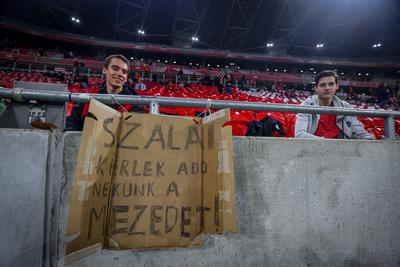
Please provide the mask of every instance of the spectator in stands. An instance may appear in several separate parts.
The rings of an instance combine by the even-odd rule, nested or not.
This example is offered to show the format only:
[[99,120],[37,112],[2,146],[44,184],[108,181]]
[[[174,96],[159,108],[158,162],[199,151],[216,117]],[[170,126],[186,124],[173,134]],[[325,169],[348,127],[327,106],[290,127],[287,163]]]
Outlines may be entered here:
[[79,76],[80,72],[80,64],[79,59],[75,60],[73,63],[75,76]]
[[[322,114],[303,114],[299,113],[296,118],[295,127],[295,137],[304,138],[337,138],[360,139],[374,139],[364,128],[362,124],[354,116]],[[338,76],[335,71],[325,70],[316,75],[315,80],[315,90],[317,94],[306,99],[301,105],[321,106],[349,108],[353,107],[348,103],[339,99],[335,94],[339,87],[338,80]]]
[[382,83],[377,89],[377,96],[378,104],[381,108],[385,108],[390,95],[390,90],[388,87],[387,83]]
[[143,80],[139,79],[137,84],[135,86],[135,90],[146,90],[146,85],[141,81]]
[[182,82],[183,78],[183,73],[184,75],[182,68],[180,68],[178,72],[178,81],[181,82]]
[[396,90],[396,94],[397,104],[400,105],[400,86],[398,85],[396,85],[395,92]]
[[79,72],[81,73],[85,72],[86,65],[85,64],[83,61],[80,61],[79,66]]
[[194,71],[191,77],[191,81],[192,83],[196,83],[197,81],[197,77],[195,72]]
[[220,78],[217,76],[215,76],[213,82],[214,84],[217,88],[218,93],[222,94],[223,92],[223,86],[220,81]]
[[83,90],[84,89],[88,88],[88,85],[89,83],[87,75],[82,75],[80,78],[80,86]]
[[242,76],[238,83],[239,89],[239,90],[243,91],[247,91],[247,87],[245,86],[246,84],[246,80],[245,75],[242,75]]
[[156,83],[157,81],[158,83],[158,78],[156,73],[153,73],[152,76],[152,82]]
[[[102,87],[99,90],[98,94],[114,94],[131,95],[135,95],[135,93],[129,90],[126,85],[127,80],[129,71],[129,61],[122,55],[111,55],[104,61],[103,73],[105,76],[106,80]],[[66,126],[66,131],[81,131],[83,128],[84,118],[86,117],[89,107],[88,102],[83,104],[75,104],[72,111],[71,115],[67,117]],[[124,109],[128,111],[141,111],[139,107],[131,105],[126,105],[122,106],[118,104],[112,104],[111,107],[120,111],[124,111]]]

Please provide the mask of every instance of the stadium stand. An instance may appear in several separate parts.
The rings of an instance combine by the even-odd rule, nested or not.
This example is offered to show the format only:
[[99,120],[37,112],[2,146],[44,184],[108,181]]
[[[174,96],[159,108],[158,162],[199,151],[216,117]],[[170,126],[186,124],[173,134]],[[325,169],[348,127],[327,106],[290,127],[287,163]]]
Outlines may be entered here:
[[[400,182],[398,161],[400,150],[400,87],[399,38],[400,5],[398,0],[331,1],[285,0],[153,1],[147,0],[89,1],[71,0],[65,1],[13,1],[2,1],[0,5],[0,114],[2,121],[22,121],[24,126],[5,124],[0,130],[0,178],[4,185],[0,198],[0,237],[0,266],[300,266],[400,266]],[[131,63],[125,87],[139,95],[141,108],[147,113],[194,117],[216,112],[214,101],[229,100],[231,120],[224,125],[232,127],[234,149],[227,151],[225,142],[211,142],[215,132],[211,127],[206,138],[195,133],[203,146],[218,148],[218,182],[225,183],[225,173],[235,174],[235,196],[228,191],[216,191],[212,200],[221,210],[213,213],[215,225],[219,224],[223,213],[232,214],[223,204],[236,198],[238,233],[206,237],[204,246],[199,249],[196,239],[190,249],[129,249],[103,233],[111,226],[121,235],[129,221],[129,235],[142,235],[140,217],[144,213],[125,213],[124,209],[90,209],[87,236],[78,231],[70,235],[66,234],[75,171],[82,167],[83,172],[102,174],[109,165],[109,190],[103,184],[103,195],[109,204],[117,204],[109,197],[120,192],[113,178],[118,164],[122,167],[132,156],[148,164],[146,152],[108,155],[92,146],[98,136],[90,136],[87,147],[80,142],[81,133],[52,127],[49,115],[55,113],[63,121],[77,103],[90,100],[88,93],[96,93],[104,83],[103,64],[110,54],[123,54]],[[372,117],[356,116],[366,130],[378,140],[293,139],[297,112],[332,113],[328,125],[340,127],[333,112],[349,115],[353,110],[339,110],[328,105],[320,108],[298,106],[315,93],[314,78],[318,72],[330,69],[339,74],[339,88],[335,94],[356,109]],[[90,239],[93,223],[103,230],[99,240],[115,245],[118,250],[99,249],[98,244],[67,256],[66,244],[78,237]],[[161,218],[161,210],[151,208],[148,240],[167,237],[168,211]],[[177,234],[185,237],[185,222],[210,209],[199,202],[195,213],[176,212]],[[86,193],[100,181],[79,182],[78,200],[85,204]],[[118,100],[126,96],[103,95],[102,101],[121,111]],[[110,145],[130,150],[136,147],[120,145],[125,137],[113,136]],[[184,150],[172,146],[175,130],[169,126],[167,146],[179,153]],[[133,183],[147,182],[155,178],[144,174],[126,179]],[[88,114],[89,104],[80,105],[84,111],[78,114],[97,120],[96,114]],[[159,133],[153,130],[152,142],[167,138],[162,129]],[[13,90],[17,81],[47,84],[22,84],[26,90]],[[164,162],[157,161],[157,170],[164,182],[168,176],[161,171]],[[128,201],[136,209],[140,197],[136,196]],[[61,94],[44,90],[60,88],[70,91]],[[83,164],[75,162],[79,153],[86,155]],[[166,155],[174,164],[182,160],[171,156],[170,150]],[[154,205],[148,190],[148,199],[139,204]],[[179,187],[181,199],[186,197],[186,188]],[[88,159],[100,156],[96,166]],[[291,112],[273,112],[265,110],[287,110]],[[100,131],[110,133],[104,124]],[[205,225],[201,215],[200,228]],[[327,121],[321,119],[321,129]],[[197,119],[184,118],[191,123]],[[174,104],[172,98],[180,98]],[[264,103],[279,105],[258,105]]]
[[[188,98],[256,102],[274,103],[283,104],[299,104],[311,94],[310,92],[294,90],[289,91],[283,89],[284,83],[279,84],[275,90],[269,89],[262,90],[258,89],[254,89],[250,91],[239,91],[236,86],[231,94],[222,93],[218,93],[217,87],[212,85],[192,84],[187,84],[183,86],[175,83],[163,84],[147,81],[145,82],[147,90],[143,91],[137,91],[138,95]],[[16,71],[12,72],[0,71],[1,86],[8,88],[12,88],[13,82],[17,80],[23,81],[57,83],[69,83],[68,89],[74,93],[90,93],[95,92],[98,85],[102,83],[102,78],[98,77],[88,77],[88,87],[83,88],[80,82],[75,80],[70,77],[53,77],[48,73],[30,72]],[[250,111],[231,110],[232,119],[231,123],[234,135],[239,136],[245,136],[247,132],[247,124],[256,119],[258,121],[267,116],[273,117],[282,123],[286,132],[285,137],[293,137],[294,118],[294,114],[286,113],[256,112]],[[382,139],[384,135],[383,124],[383,119],[379,118],[367,118],[359,117],[359,119],[364,125],[366,129],[378,139]],[[166,114],[184,116],[196,116],[205,110],[200,108],[191,108],[161,107],[160,112]],[[366,109],[380,109],[377,105],[371,105],[359,98],[355,97],[351,101],[355,108]],[[400,137],[400,120],[396,120],[396,134]],[[68,107],[68,113],[72,108],[72,102]]]

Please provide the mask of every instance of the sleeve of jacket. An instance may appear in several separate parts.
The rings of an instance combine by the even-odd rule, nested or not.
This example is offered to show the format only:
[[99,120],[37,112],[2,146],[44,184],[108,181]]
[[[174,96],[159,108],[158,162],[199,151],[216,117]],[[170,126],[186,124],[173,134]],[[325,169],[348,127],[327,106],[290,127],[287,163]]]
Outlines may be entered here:
[[[366,131],[363,124],[354,116],[348,116],[349,122],[352,124],[347,126],[350,127],[351,133],[351,138],[354,139],[359,139],[374,140],[375,138]],[[351,105],[347,103],[344,103],[344,107],[353,109],[355,108]]]
[[66,118],[66,124],[65,131],[82,131],[83,127],[83,120],[82,116],[83,108],[83,104],[75,103],[71,113],[71,115]]
[[311,115],[309,114],[299,113],[296,115],[295,128],[295,137],[298,138],[322,138],[307,132],[309,122]]
[[352,116],[351,119],[351,127],[352,138],[357,139],[363,139],[370,140],[374,140],[374,137],[367,132],[364,127],[362,123],[354,116]]

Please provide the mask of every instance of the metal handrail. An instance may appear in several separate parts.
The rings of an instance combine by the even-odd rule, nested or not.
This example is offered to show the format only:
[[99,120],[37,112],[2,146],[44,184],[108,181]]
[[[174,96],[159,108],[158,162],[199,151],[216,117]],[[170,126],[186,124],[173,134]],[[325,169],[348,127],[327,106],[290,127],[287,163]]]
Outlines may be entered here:
[[92,98],[106,104],[111,104],[116,102],[123,104],[150,105],[152,113],[158,114],[158,106],[197,107],[215,109],[229,108],[237,110],[259,110],[279,112],[307,113],[314,114],[327,114],[356,116],[379,117],[384,117],[385,126],[385,135],[387,139],[395,139],[395,132],[394,117],[400,117],[400,112],[379,110],[363,110],[347,108],[312,106],[304,106],[289,104],[276,104],[256,102],[232,101],[204,99],[179,98],[171,97],[163,97],[122,95],[94,94],[32,90],[19,88],[9,89],[0,87],[0,98],[5,98],[20,102],[32,100],[47,102],[63,102],[86,103]]

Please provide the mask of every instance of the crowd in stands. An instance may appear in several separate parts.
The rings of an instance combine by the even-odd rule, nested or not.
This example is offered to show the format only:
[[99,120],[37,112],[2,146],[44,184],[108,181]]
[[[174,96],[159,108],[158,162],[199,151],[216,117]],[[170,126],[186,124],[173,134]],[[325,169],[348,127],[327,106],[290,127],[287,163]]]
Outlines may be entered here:
[[[135,90],[138,95],[172,97],[195,98],[218,100],[241,101],[287,104],[299,104],[312,94],[312,90],[299,87],[294,87],[282,82],[277,82],[259,87],[247,86],[252,83],[238,82],[239,86],[234,86],[228,75],[220,79],[212,79],[205,77],[196,84],[185,83],[178,77],[178,81],[169,81],[162,83],[151,81],[145,81],[132,74],[127,84],[130,90]],[[89,77],[83,74],[55,72],[44,72],[0,71],[0,86],[11,89],[14,80],[51,83],[67,83],[70,91],[76,93],[84,92],[89,93],[95,92],[100,84],[104,81],[101,77]],[[381,108],[399,110],[400,94],[398,87],[394,90],[386,84],[382,84],[373,96],[360,93],[356,93],[351,90],[338,92],[338,96],[349,102],[355,107],[361,109],[377,109]],[[285,136],[291,137],[293,133],[294,114],[287,113],[242,111],[232,111],[232,126],[234,135],[246,135],[248,122],[260,120],[268,114],[283,124],[285,131]],[[370,132],[379,139],[384,136],[383,123],[383,118],[359,118]],[[161,107],[160,112],[173,115],[196,116],[204,109],[194,108],[183,108]],[[400,131],[400,121],[396,119],[396,130]]]
[[[24,47],[16,45],[16,41],[7,39],[5,36],[0,42],[0,51],[18,54],[30,55],[40,57],[45,57],[61,59],[73,59],[75,64],[79,66],[84,65],[83,60],[94,60],[103,61],[105,56],[89,56],[75,51],[59,49],[59,48],[50,49],[46,48],[40,48]],[[279,73],[286,74],[310,75],[313,76],[317,71],[316,69],[297,66],[293,66],[278,69],[274,67],[268,67],[262,70],[248,70],[248,72],[257,73],[261,71],[264,72],[279,74]],[[346,72],[337,71],[342,80],[351,81],[369,82],[374,80],[374,72]],[[190,63],[180,63],[191,69],[210,69],[224,71],[235,72],[239,71],[239,65],[227,65],[221,64],[216,67],[208,64]],[[150,67],[151,66],[161,66],[174,65],[179,66],[179,62],[173,61],[165,61],[165,62],[158,60],[131,58],[133,65]]]
[[[240,79],[234,73],[238,74],[240,68],[236,65],[222,66],[218,68],[191,63],[187,66],[177,65],[175,61],[164,62],[157,60],[131,59],[132,66],[142,66],[146,77],[146,82],[139,73],[129,75],[128,84],[129,89],[135,91],[140,95],[200,98],[239,101],[247,101],[290,104],[299,104],[305,99],[314,93],[312,86],[303,84],[284,82],[266,82],[247,80],[244,74]],[[0,87],[12,88],[15,80],[50,83],[66,83],[71,92],[95,92],[97,87],[105,81],[100,76],[89,76],[85,64],[85,59],[102,60],[101,58],[80,55],[75,51],[57,49],[31,48],[18,47],[15,41],[4,38],[0,41],[0,49],[6,52],[31,55],[38,57],[44,57],[73,60],[73,65],[70,69],[63,71],[44,71],[40,72],[11,70],[0,70]],[[337,93],[338,97],[350,103],[356,108],[365,109],[379,109],[400,110],[400,80],[393,84],[382,83],[378,88],[353,88],[349,86],[342,86]],[[154,72],[150,78],[150,68],[165,68],[169,66],[176,66],[179,70],[176,74],[161,81]],[[373,79],[373,73],[352,73],[341,73],[341,80],[368,82]],[[315,69],[292,68],[283,69],[282,76],[286,73],[295,73],[299,75],[313,75]],[[178,109],[180,115],[195,115],[196,109]],[[244,135],[245,128],[236,123],[234,127],[234,133],[238,135]],[[241,73],[259,73],[255,70],[240,70]],[[282,70],[273,69],[264,71],[279,74]],[[253,116],[245,115],[254,119],[259,118],[255,112]],[[14,56],[14,62],[18,61],[18,56]],[[162,108],[167,110],[170,114],[172,109]],[[284,125],[288,125],[286,116]],[[375,129],[373,124],[366,124]],[[380,132],[373,133],[378,137]],[[281,116],[278,121],[283,121]],[[187,70],[191,70],[188,74]]]
[[[237,87],[234,80],[228,74],[221,78],[216,76],[212,78],[207,75],[198,80],[199,84],[209,86],[215,86],[217,94],[228,95],[232,95],[234,90],[245,93],[246,95],[263,97],[264,96],[274,96],[279,103],[297,103],[309,96],[313,91],[311,87],[297,86],[282,82],[277,82],[255,86],[253,81],[246,81],[244,77],[237,82]],[[7,71],[2,70],[0,73],[0,86],[12,89],[14,80],[23,81],[53,83],[63,83],[67,84],[72,92],[90,92],[92,87],[96,87],[103,82],[102,77],[89,77],[85,74],[77,72],[53,72],[55,71],[43,72]],[[385,83],[380,85],[377,89],[371,90],[354,90],[350,87],[346,88],[340,88],[337,93],[338,97],[352,104],[357,108],[372,109],[379,109],[400,110],[400,92],[399,85],[392,87]],[[132,90],[142,90],[151,89],[156,85],[168,87],[176,84],[178,87],[185,88],[191,85],[184,82],[180,73],[177,77],[177,80],[167,80],[163,82],[157,82],[156,80],[145,82],[137,75],[131,74],[128,83],[128,87]]]

